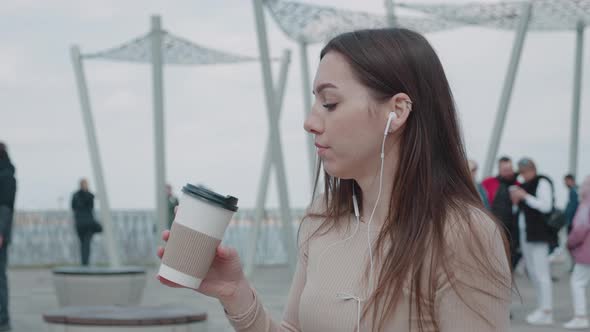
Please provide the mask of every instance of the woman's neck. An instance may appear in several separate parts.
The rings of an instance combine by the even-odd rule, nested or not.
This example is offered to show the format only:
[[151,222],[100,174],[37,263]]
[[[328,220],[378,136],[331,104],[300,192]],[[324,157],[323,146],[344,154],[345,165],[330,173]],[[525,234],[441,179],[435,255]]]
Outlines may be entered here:
[[[364,222],[369,222],[374,207],[375,211],[372,221],[372,225],[381,225],[389,214],[391,194],[393,186],[393,181],[397,172],[398,151],[397,146],[386,150],[384,161],[383,174],[381,189],[381,194],[379,195],[381,161],[379,155],[377,158],[378,162],[374,164],[374,170],[370,170],[367,175],[355,179],[362,191],[362,203],[363,209],[361,212],[361,216]],[[376,207],[374,205],[378,203]]]

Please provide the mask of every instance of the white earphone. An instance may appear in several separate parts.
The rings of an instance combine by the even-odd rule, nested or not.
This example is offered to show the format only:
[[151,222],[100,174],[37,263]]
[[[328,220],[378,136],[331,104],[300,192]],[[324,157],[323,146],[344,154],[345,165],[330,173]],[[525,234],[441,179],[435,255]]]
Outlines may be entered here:
[[384,133],[384,136],[387,136],[389,132],[390,127],[393,120],[397,119],[398,117],[396,113],[392,111],[389,115],[388,118]]
[[[388,116],[387,123],[384,131],[380,157],[381,161],[379,184],[379,189],[376,201],[368,222],[367,225],[367,241],[369,250],[370,266],[367,292],[366,297],[367,299],[372,289],[374,266],[371,239],[370,227],[373,220],[374,214],[379,203],[382,190],[384,163],[384,150],[386,138],[389,133],[392,122],[398,118],[397,114],[392,111]],[[353,182],[352,193],[352,198],[355,216],[357,223],[356,228],[351,236],[331,244],[321,253],[318,259],[318,265],[323,255],[328,249],[337,244],[348,241],[355,236],[358,231],[360,224],[360,212]],[[360,331],[361,306],[361,302],[365,300],[364,298],[346,293],[341,292],[337,293],[337,297],[346,300],[355,300],[357,303],[357,331]],[[411,111],[411,101],[406,101],[408,107]]]

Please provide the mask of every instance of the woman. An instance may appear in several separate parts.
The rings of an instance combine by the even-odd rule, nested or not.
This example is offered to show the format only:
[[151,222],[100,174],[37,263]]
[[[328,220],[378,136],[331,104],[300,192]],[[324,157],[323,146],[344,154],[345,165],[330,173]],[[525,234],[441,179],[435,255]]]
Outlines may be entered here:
[[568,237],[567,245],[573,257],[575,263],[571,278],[571,287],[574,312],[574,318],[563,326],[569,329],[586,329],[590,327],[590,323],[587,314],[586,288],[590,279],[590,176],[584,180],[579,190],[580,202],[573,221],[573,227]]
[[[322,51],[313,89],[316,100],[303,127],[315,137],[316,148],[324,169],[325,191],[312,205],[302,223],[299,234],[299,258],[282,323],[273,322],[243,275],[236,250],[219,247],[214,264],[198,292],[220,299],[231,323],[237,331],[504,331],[508,329],[511,280],[509,264],[503,233],[497,223],[485,213],[470,175],[451,92],[441,64],[433,49],[421,35],[405,29],[359,30],[340,35],[329,42]],[[165,285],[176,286],[168,281],[160,279]]]

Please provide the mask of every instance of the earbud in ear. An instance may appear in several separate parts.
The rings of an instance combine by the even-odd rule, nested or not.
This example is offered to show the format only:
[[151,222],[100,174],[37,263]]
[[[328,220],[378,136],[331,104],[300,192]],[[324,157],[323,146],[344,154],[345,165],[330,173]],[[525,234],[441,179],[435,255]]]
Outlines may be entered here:
[[388,117],[387,124],[384,132],[384,136],[386,136],[389,132],[390,127],[393,120],[397,119],[397,114],[394,112],[390,112],[390,113]]

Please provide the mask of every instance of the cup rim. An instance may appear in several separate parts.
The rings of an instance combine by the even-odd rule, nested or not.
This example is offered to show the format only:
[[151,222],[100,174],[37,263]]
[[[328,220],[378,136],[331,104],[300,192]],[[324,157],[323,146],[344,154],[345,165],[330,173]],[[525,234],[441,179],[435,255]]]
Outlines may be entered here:
[[238,209],[237,202],[238,204],[238,198],[228,195],[224,196],[209,189],[201,185],[196,186],[189,183],[182,188],[182,192],[192,197],[203,200],[209,203],[213,204],[230,211],[236,212]]

